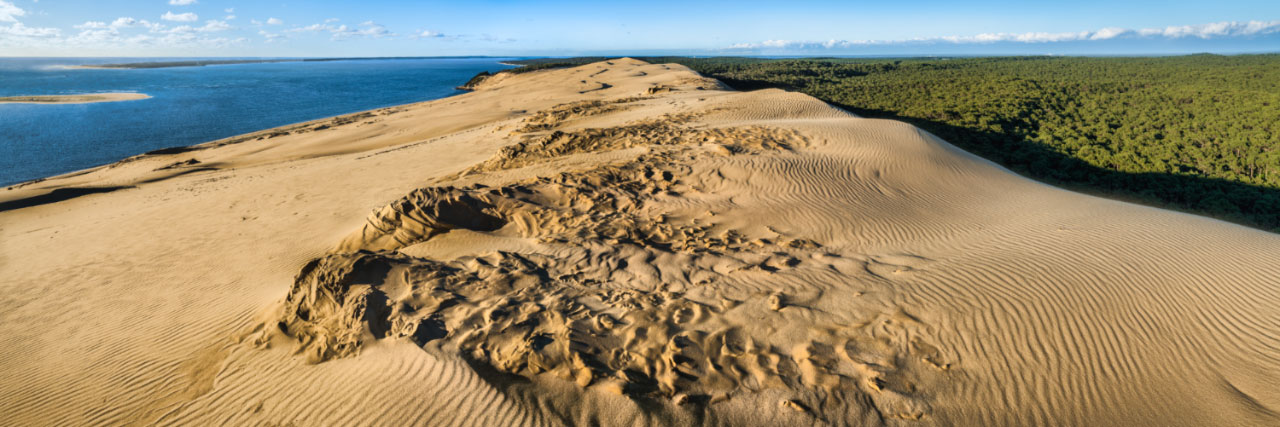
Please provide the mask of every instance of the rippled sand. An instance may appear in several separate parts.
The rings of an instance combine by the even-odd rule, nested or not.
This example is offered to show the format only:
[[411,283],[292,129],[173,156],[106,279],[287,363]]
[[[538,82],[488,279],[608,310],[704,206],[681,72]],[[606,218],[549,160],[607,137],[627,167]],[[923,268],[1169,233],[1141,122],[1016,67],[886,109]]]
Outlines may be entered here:
[[1280,236],[1217,221],[1077,194],[1024,179],[902,122],[859,118],[807,96],[775,90],[736,93],[683,67],[623,59],[567,69],[492,77],[466,95],[316,121],[150,155],[0,191],[0,414],[12,424],[535,425],[1276,425],[1280,414]]

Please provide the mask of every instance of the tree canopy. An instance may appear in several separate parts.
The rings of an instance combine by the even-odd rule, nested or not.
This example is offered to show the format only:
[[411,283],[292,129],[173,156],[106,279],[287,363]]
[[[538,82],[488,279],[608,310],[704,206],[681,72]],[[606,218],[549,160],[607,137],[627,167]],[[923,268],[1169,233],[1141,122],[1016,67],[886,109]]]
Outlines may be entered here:
[[[1280,232],[1280,89],[1280,55],[1193,55],[1176,57],[1016,57],[880,59],[824,58],[795,59],[654,57],[641,59],[656,63],[679,63],[742,90],[772,87],[803,92],[866,117],[892,118],[910,122],[960,147],[1034,179],[1088,193],[1206,215]],[[593,62],[604,58],[533,60],[541,68]]]

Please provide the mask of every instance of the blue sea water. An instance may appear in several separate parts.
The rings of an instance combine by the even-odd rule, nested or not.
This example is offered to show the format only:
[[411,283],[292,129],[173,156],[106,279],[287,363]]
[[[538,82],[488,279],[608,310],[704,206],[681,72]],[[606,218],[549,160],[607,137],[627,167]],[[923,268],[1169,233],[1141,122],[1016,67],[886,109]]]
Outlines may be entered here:
[[503,58],[442,58],[269,63],[147,69],[68,69],[64,66],[75,65],[150,61],[145,59],[82,58],[0,58],[0,96],[76,94],[110,92],[137,92],[151,95],[150,99],[121,102],[52,105],[0,104],[0,186],[105,164],[159,148],[190,145],[264,129],[358,111],[441,98],[459,93],[455,88],[480,72],[512,68],[499,63]]

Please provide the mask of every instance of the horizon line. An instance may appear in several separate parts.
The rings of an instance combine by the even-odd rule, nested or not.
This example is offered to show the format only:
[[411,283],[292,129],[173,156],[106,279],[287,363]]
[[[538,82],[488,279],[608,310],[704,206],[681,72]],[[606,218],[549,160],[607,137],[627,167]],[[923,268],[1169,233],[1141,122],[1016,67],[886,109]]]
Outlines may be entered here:
[[341,57],[323,56],[78,56],[62,55],[40,56],[16,56],[0,55],[1,59],[109,59],[113,58],[130,59],[311,59],[344,60],[401,59],[448,59],[495,58],[566,59],[592,57],[617,58],[628,57],[669,57],[714,58],[735,57],[750,58],[943,58],[986,57],[1168,57],[1206,55],[1228,56],[1263,55],[1280,54],[1280,49],[1275,50],[1233,52],[1223,53],[1209,51],[1184,53],[1072,53],[1068,54],[1046,53],[1030,53],[1014,54],[1010,53],[912,54],[812,54],[808,53],[770,54],[643,54],[636,53],[560,55],[438,55],[372,56],[345,56]]

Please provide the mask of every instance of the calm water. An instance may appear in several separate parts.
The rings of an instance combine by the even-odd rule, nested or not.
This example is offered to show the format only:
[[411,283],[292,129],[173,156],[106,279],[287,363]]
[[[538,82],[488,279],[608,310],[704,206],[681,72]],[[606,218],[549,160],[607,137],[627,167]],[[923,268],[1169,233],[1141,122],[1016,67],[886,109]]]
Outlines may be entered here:
[[58,67],[64,65],[146,61],[135,59],[0,58],[0,96],[72,94],[102,92],[139,92],[153,96],[150,100],[89,104],[47,105],[0,104],[0,186],[109,163],[154,149],[195,144],[272,127],[375,108],[441,98],[459,93],[454,88],[481,71],[494,71],[511,67],[499,64],[499,58],[377,60],[233,65],[179,68],[124,70],[71,70]]

